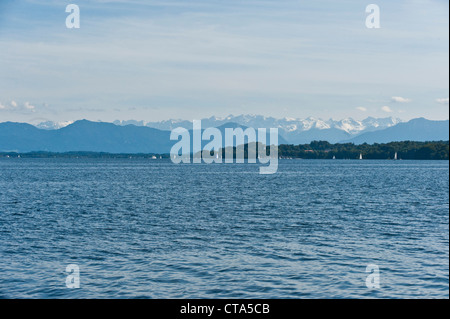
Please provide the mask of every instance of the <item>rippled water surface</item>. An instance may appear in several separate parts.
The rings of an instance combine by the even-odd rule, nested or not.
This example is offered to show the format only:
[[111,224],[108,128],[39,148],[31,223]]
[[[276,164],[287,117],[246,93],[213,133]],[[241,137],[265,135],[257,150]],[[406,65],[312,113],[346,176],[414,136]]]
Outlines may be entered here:
[[[0,159],[0,297],[9,298],[328,298],[449,298],[449,162],[389,161],[281,161],[278,173],[270,176],[259,175],[258,165],[176,165],[164,160],[114,159]],[[379,265],[381,285],[379,291],[366,288],[366,267],[370,264]],[[70,264],[79,264],[81,289],[66,289],[66,266]]]

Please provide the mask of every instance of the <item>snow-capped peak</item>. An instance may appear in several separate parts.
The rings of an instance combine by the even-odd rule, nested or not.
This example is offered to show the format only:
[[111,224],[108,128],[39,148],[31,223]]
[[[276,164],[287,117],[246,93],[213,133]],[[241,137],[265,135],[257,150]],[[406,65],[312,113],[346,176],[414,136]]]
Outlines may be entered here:
[[38,128],[48,130],[54,130],[59,129],[65,127],[74,123],[74,121],[52,122],[54,121],[44,121],[46,122],[42,122],[36,125],[34,125]]
[[[341,120],[323,120],[319,118],[309,117],[304,119],[287,117],[280,119],[258,115],[229,115],[223,118],[214,116],[202,120],[203,127],[217,127],[232,122],[243,126],[257,128],[277,128],[286,134],[297,133],[308,131],[313,129],[320,130],[336,129],[347,133],[351,135],[356,135],[368,131],[374,131],[390,127],[402,122],[400,119],[391,117],[378,119],[371,117],[361,121],[350,118],[346,118]],[[146,126],[162,130],[171,130],[177,127],[192,128],[192,121],[184,120],[175,120],[174,119],[157,122],[148,122],[141,120],[114,121],[114,124],[123,126],[124,125]],[[36,125],[38,128],[50,130],[62,128],[73,123],[73,121],[57,122],[46,121]]]

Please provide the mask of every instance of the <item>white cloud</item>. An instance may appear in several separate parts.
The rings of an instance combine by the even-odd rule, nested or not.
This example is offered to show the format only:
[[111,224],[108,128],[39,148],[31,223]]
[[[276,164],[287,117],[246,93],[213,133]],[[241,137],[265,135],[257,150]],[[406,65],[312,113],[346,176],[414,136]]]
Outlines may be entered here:
[[409,103],[413,101],[411,99],[397,96],[393,97],[392,96],[392,101],[398,103]]
[[20,104],[14,100],[13,100],[6,104],[2,104],[0,101],[0,110],[5,111],[16,113],[19,113],[24,114],[22,113],[36,112],[37,107],[29,102],[22,103]]
[[440,104],[447,105],[449,105],[449,98],[438,98],[440,99],[436,99],[436,102]]
[[365,112],[367,111],[367,108],[363,107],[357,107],[356,109],[360,111]]
[[30,104],[29,102],[25,102],[24,105],[25,109],[30,110],[34,110],[35,108],[35,106]]
[[388,106],[384,106],[380,109],[383,111],[388,113],[392,113],[394,111]]

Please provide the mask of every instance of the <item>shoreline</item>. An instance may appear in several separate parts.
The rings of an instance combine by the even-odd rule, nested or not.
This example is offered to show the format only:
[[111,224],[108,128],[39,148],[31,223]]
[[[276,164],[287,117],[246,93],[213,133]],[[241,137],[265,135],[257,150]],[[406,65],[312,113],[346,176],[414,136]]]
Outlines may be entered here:
[[[449,141],[417,142],[409,141],[370,145],[366,144],[356,145],[351,143],[343,144],[331,144],[325,141],[314,141],[309,144],[292,145],[284,144],[278,146],[278,158],[287,160],[294,159],[301,159],[306,160],[311,159],[334,160],[444,160],[448,161],[450,152]],[[80,151],[50,152],[52,151],[28,151],[22,152],[14,150],[10,151],[0,151],[0,158],[117,158],[121,159],[128,158],[137,158],[155,160],[170,159],[171,155],[167,152],[163,153],[112,152]],[[249,151],[249,144],[244,144],[244,159],[248,159]],[[223,149],[219,149],[218,153],[224,158],[224,154]],[[191,159],[198,155],[191,152]],[[233,151],[236,157],[236,146]],[[267,152],[272,147],[267,146]]]

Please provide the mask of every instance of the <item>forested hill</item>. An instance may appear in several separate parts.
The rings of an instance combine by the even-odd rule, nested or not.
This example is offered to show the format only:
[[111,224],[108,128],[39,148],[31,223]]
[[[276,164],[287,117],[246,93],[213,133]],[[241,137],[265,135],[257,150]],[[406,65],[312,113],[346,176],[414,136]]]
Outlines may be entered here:
[[364,159],[394,159],[396,152],[398,159],[409,160],[449,160],[449,141],[433,142],[414,142],[410,141],[400,142],[393,142],[385,144],[375,144],[371,145],[367,144],[356,145],[351,143],[343,144],[332,144],[322,141],[315,141],[311,143],[303,145],[279,145],[279,153],[281,157],[285,157],[311,159],[331,159],[334,157],[337,159],[357,159],[362,155]]

